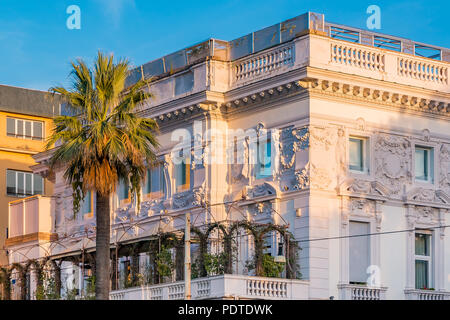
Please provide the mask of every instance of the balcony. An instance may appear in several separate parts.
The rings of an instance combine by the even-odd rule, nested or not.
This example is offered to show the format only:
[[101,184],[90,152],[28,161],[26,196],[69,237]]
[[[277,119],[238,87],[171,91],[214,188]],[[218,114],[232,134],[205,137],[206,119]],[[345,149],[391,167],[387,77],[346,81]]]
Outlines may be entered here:
[[405,293],[405,299],[408,300],[450,300],[450,292],[442,291],[428,290],[408,289],[404,291]]
[[342,284],[338,286],[341,300],[386,300],[385,294],[387,289],[386,287],[370,287],[366,285],[348,284]]
[[[268,278],[239,275],[222,275],[192,280],[191,287],[192,300],[211,299],[254,299],[277,300],[289,300],[308,299],[309,283],[303,280],[295,280],[276,278]],[[185,286],[184,281],[178,282],[138,287],[114,291],[110,293],[110,300],[179,300],[184,299],[184,290]]]
[[53,197],[46,197],[39,195],[34,196],[14,201],[9,203],[9,234],[5,244],[9,247],[33,241],[51,241],[56,240],[56,235],[52,233],[52,214],[55,204]]

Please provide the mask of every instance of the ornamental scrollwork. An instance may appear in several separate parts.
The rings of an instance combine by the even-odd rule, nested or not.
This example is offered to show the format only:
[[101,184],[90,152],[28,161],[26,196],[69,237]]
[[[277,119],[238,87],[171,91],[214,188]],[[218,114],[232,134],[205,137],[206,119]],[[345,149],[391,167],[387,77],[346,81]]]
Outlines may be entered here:
[[412,153],[411,142],[405,137],[396,136],[384,134],[377,135],[375,146],[376,172],[377,180],[381,182],[391,190],[393,195],[399,195],[402,189],[402,186],[410,184],[412,178],[411,165]]

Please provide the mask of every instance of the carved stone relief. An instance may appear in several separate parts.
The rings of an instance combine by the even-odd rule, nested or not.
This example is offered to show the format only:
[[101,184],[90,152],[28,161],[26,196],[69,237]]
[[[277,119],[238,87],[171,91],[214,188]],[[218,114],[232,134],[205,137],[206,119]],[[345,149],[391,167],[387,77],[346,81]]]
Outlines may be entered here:
[[206,200],[205,192],[203,187],[199,187],[192,190],[189,190],[184,192],[178,193],[173,196],[172,203],[172,208],[176,210],[179,209],[188,208],[194,206],[202,206],[205,204]]
[[243,196],[244,199],[248,200],[260,197],[268,196],[272,195],[276,195],[276,191],[274,187],[268,183],[262,183],[264,184],[256,185],[251,187],[249,186],[244,189],[245,190]]
[[318,189],[330,189],[332,181],[332,179],[329,170],[326,169],[321,167],[317,167],[313,164],[310,164],[310,184],[311,188]]
[[254,204],[248,205],[248,212],[255,218],[257,218],[262,217],[260,218],[269,217],[273,217],[274,212],[273,212],[272,208],[272,204],[268,201],[263,201],[265,202],[259,202]]
[[337,131],[336,152],[336,156],[337,174],[339,181],[343,180],[347,173],[346,156],[346,141],[345,132],[343,128],[339,128]]
[[295,172],[295,182],[293,188],[298,190],[302,190],[308,188],[310,184],[309,169],[309,164],[304,168]]
[[440,188],[444,189],[447,193],[450,193],[450,144],[442,144],[440,148],[440,155],[439,159],[440,161],[440,168],[439,166],[440,171],[439,184]]
[[375,146],[376,172],[377,181],[379,181],[389,188],[394,196],[398,196],[402,190],[402,186],[411,184],[412,175],[411,168],[412,151],[411,147],[411,143],[407,138],[384,134],[379,134],[376,139]]
[[310,130],[310,145],[314,148],[324,148],[327,152],[333,144],[335,139],[335,133],[333,129],[334,128],[315,127],[311,127]]
[[376,201],[363,198],[348,198],[345,202],[344,207],[342,213],[342,223],[343,227],[347,226],[349,220],[353,217],[366,218],[373,219],[377,231],[381,231],[381,224],[383,216],[381,206],[383,201]]
[[141,203],[140,212],[140,217],[144,218],[159,214],[163,214],[165,211],[164,201],[159,199],[149,201],[145,201]]
[[363,216],[364,217],[374,216],[375,214],[375,202],[373,201],[361,198],[352,198],[350,202],[349,203],[349,208],[351,215]]
[[292,128],[293,127],[283,129],[281,134],[280,153],[280,162],[281,166],[280,170],[282,174],[284,173],[289,175],[293,174],[294,165],[296,160],[296,152],[303,150],[309,149],[309,131],[308,127]]

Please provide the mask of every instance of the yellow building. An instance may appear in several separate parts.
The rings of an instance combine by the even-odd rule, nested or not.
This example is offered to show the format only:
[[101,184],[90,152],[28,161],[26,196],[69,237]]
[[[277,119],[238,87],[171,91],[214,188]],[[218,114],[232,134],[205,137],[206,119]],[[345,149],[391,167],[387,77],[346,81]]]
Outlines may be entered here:
[[60,113],[60,104],[50,99],[47,92],[0,85],[0,265],[8,264],[7,253],[5,249],[5,240],[8,234],[8,202],[37,194],[53,195],[53,186],[51,182],[32,172],[30,166],[37,164],[31,156],[44,150],[46,141],[52,130],[52,117]]

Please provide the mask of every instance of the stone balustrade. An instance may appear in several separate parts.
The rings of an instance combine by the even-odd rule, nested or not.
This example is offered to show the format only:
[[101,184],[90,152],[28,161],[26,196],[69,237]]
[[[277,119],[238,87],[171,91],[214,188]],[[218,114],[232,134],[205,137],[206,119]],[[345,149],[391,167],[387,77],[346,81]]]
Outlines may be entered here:
[[371,287],[366,285],[348,284],[342,284],[338,286],[341,300],[385,300],[386,296],[385,295],[387,288],[383,287]]
[[450,292],[443,291],[429,290],[428,290],[407,289],[406,291],[405,289],[405,296],[406,300],[450,300]]
[[234,74],[233,79],[236,84],[257,79],[263,76],[272,75],[276,72],[282,72],[286,69],[293,66],[295,57],[294,52],[294,44],[289,44],[287,45],[282,45],[255,55],[235,61],[232,66]]
[[[243,299],[308,299],[308,282],[303,280],[297,280],[274,278],[268,278],[239,275],[220,275],[211,277],[192,280],[191,287],[192,300],[207,299],[230,299],[236,297]],[[184,299],[185,290],[184,281],[179,282],[144,286],[119,290],[111,292],[110,296],[111,300],[177,300]]]

